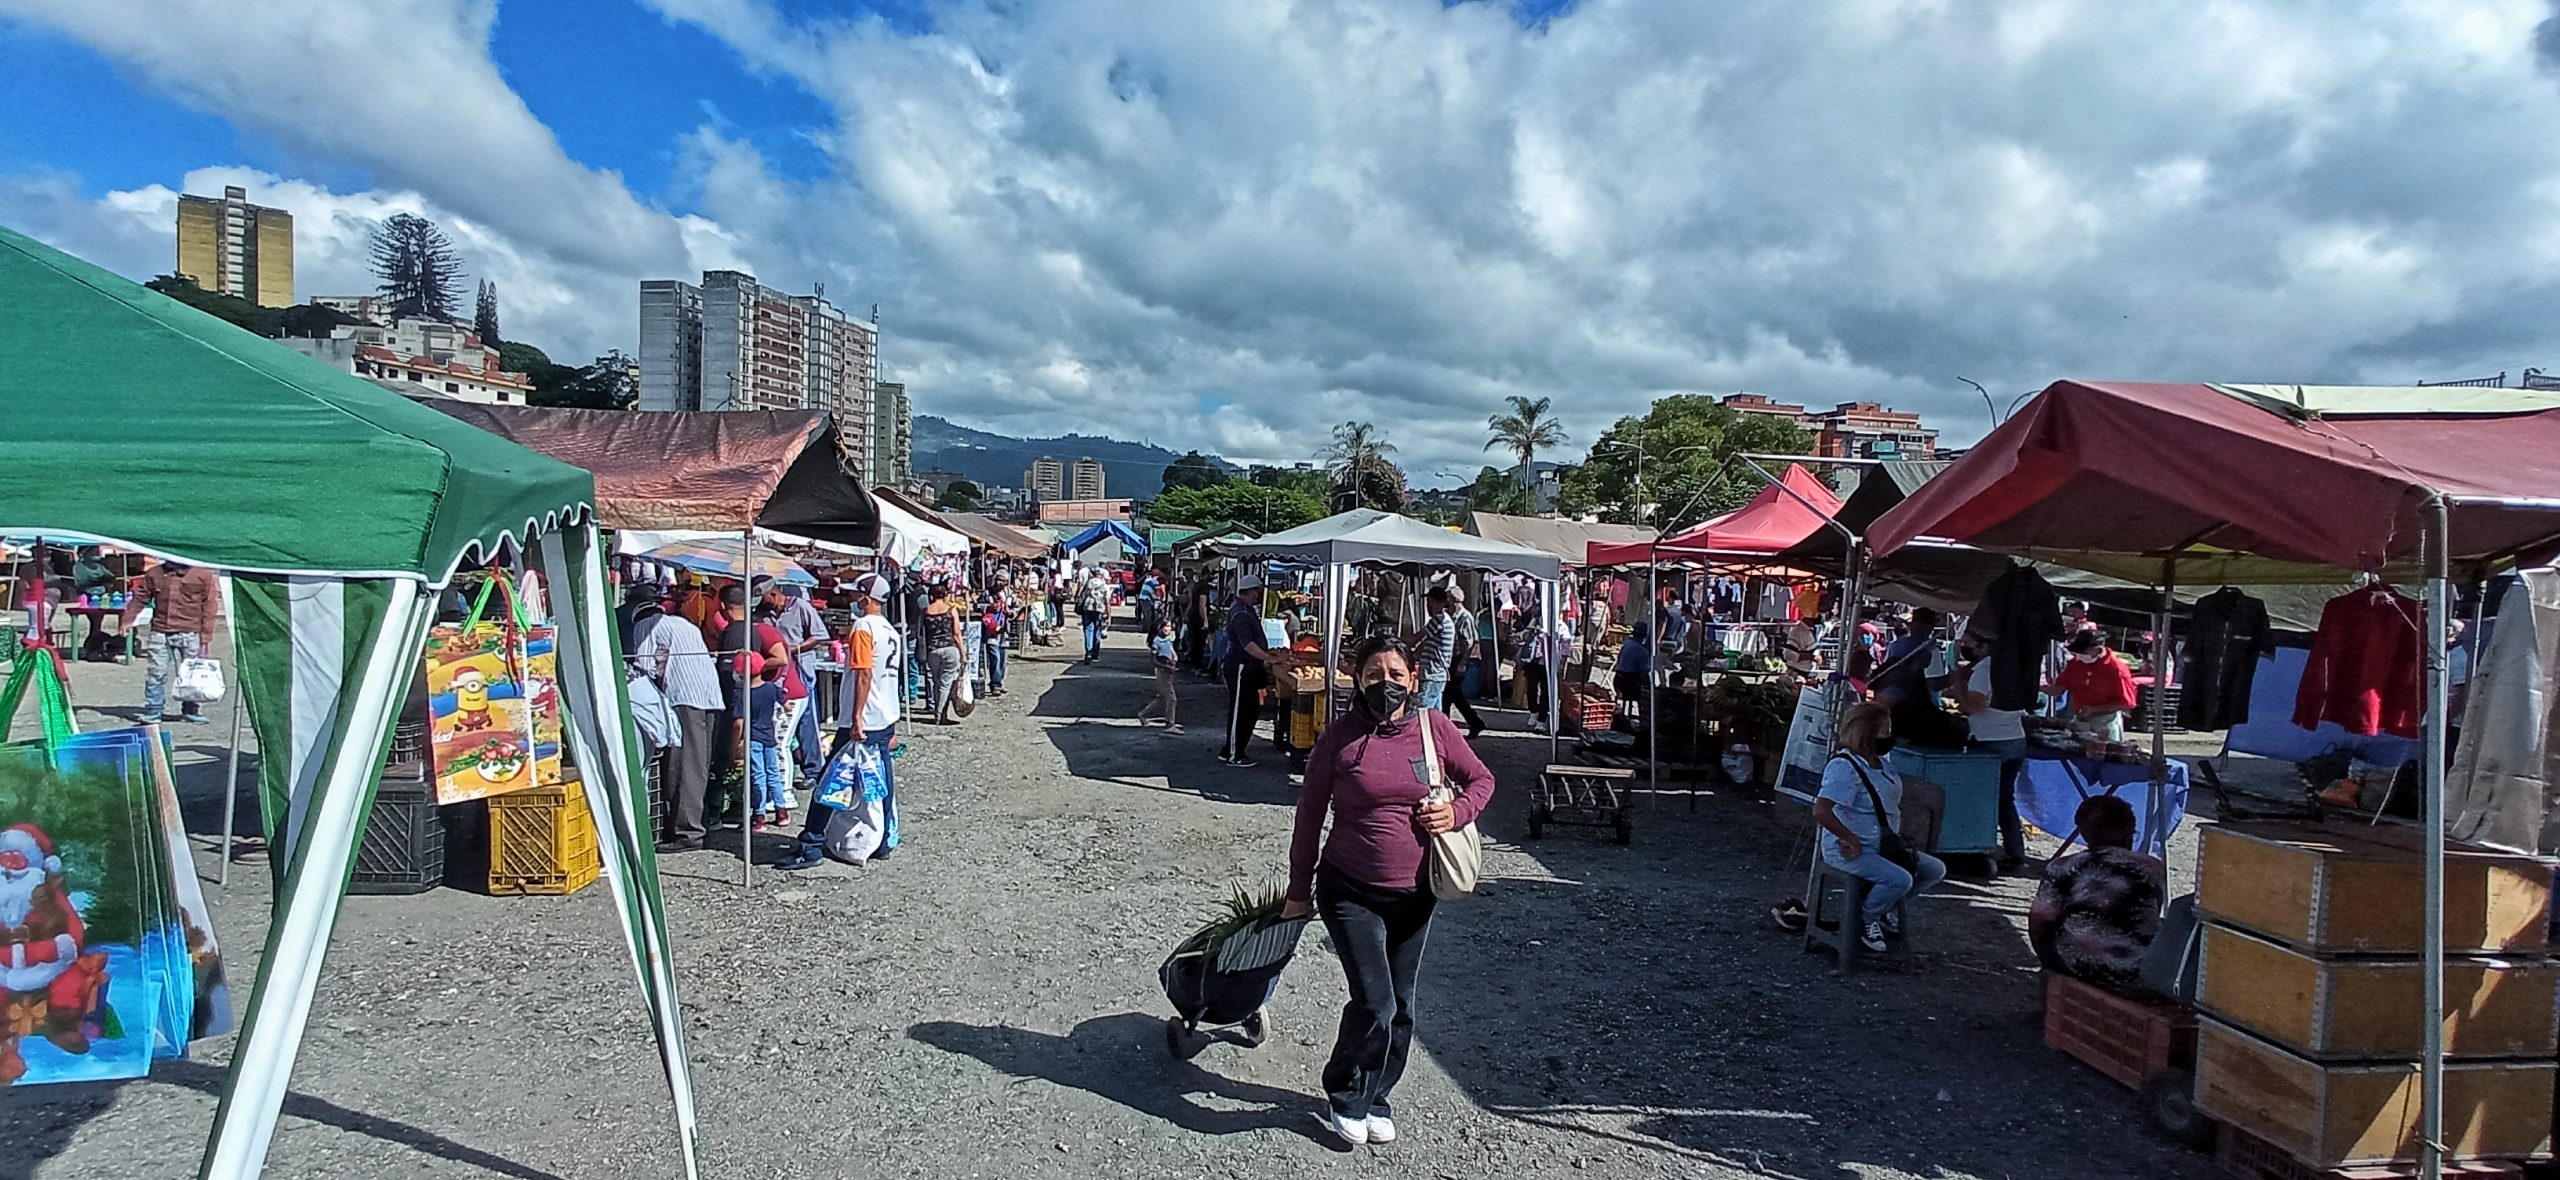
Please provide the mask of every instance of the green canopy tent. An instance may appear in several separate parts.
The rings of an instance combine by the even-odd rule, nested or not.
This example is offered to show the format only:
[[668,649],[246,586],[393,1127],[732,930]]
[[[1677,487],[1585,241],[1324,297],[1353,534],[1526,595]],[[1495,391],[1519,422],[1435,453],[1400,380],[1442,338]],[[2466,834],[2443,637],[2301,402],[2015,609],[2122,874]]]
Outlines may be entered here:
[[228,1180],[261,1172],[398,709],[419,666],[435,595],[461,566],[514,550],[540,564],[555,603],[564,729],[605,847],[604,863],[671,1087],[688,1177],[696,1173],[692,1096],[636,739],[616,653],[589,476],[277,346],[2,227],[0,234],[0,345],[13,361],[8,397],[0,398],[0,434],[14,444],[10,463],[0,467],[0,533],[74,536],[219,569],[232,578],[237,679],[261,748],[260,795],[277,886],[261,971],[247,1008],[200,1174]]

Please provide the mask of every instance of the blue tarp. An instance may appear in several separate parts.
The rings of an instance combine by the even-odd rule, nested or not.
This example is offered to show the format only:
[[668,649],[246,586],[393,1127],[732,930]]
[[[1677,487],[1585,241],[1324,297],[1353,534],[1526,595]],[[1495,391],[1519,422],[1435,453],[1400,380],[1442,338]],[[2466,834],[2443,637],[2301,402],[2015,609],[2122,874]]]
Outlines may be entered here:
[[1118,522],[1105,520],[1096,524],[1064,543],[1069,552],[1080,552],[1106,539],[1117,540],[1128,553],[1142,557],[1150,552],[1148,542],[1129,527]]

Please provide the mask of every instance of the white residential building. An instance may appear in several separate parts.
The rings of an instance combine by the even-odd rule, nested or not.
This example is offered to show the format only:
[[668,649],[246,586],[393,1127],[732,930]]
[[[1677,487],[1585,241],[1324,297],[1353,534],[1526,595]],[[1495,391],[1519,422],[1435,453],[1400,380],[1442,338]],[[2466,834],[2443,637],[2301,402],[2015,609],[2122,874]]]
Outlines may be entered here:
[[677,280],[652,280],[641,283],[640,410],[822,410],[835,418],[845,463],[874,483],[905,448],[882,452],[883,435],[899,428],[903,399],[883,400],[877,381],[878,333],[875,324],[851,318],[825,298],[823,287],[811,295],[788,295],[738,271],[709,271],[698,286]]

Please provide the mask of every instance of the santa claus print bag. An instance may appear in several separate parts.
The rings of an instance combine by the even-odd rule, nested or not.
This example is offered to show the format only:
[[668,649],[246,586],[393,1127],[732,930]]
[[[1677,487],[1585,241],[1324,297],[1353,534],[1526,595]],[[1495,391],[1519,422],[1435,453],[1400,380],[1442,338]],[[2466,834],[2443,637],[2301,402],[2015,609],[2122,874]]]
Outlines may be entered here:
[[[144,1077],[152,1057],[180,1055],[205,1026],[228,1025],[228,998],[221,992],[218,954],[195,880],[191,853],[171,846],[155,776],[167,750],[156,726],[82,734],[68,733],[69,717],[47,718],[45,739],[0,746],[0,1086]],[[13,713],[28,683],[54,671],[28,667],[28,657],[50,662],[43,652],[23,654],[0,701]],[[39,693],[40,707],[50,707],[52,694]]]

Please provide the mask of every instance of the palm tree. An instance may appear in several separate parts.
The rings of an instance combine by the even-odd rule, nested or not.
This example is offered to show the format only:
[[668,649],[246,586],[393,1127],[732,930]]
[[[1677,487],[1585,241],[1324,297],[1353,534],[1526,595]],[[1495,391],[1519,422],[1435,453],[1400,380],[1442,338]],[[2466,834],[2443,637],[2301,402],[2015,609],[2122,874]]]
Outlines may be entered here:
[[1386,441],[1375,426],[1366,422],[1351,421],[1335,426],[1333,440],[1324,453],[1339,498],[1346,491],[1354,503],[1374,503],[1386,497],[1389,487],[1400,493],[1403,482],[1402,474],[1388,457],[1396,453],[1396,446]]
[[1518,458],[1520,481],[1524,489],[1534,489],[1534,458],[1539,449],[1559,447],[1568,440],[1558,421],[1547,416],[1552,399],[1544,397],[1533,399],[1516,395],[1507,398],[1513,412],[1491,416],[1487,423],[1492,435],[1485,449],[1503,448]]

